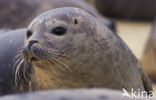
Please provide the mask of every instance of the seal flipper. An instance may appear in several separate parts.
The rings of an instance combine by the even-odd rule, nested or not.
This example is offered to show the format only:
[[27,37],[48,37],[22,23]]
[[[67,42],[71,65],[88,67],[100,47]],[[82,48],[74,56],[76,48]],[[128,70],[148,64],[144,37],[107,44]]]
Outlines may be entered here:
[[151,95],[151,91],[153,91],[152,84],[150,80],[145,72],[142,67],[140,63],[139,64],[139,70],[142,80],[145,91],[147,91],[148,95]]

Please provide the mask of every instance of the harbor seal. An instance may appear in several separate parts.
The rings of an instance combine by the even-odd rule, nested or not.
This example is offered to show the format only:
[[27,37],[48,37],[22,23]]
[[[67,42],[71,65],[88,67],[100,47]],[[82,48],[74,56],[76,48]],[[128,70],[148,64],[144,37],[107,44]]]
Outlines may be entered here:
[[155,41],[156,37],[156,19],[155,19],[152,32],[151,33],[147,42],[144,53],[143,54],[142,60],[141,61],[144,68],[148,75],[152,80],[156,82],[156,61],[155,63],[156,59],[156,48],[155,50],[156,46],[156,39]]
[[0,18],[0,28],[9,28],[14,29],[26,27],[35,17],[44,12],[50,10],[57,8],[64,7],[76,7],[84,10],[91,14],[93,16],[100,20],[114,31],[115,31],[115,22],[107,18],[106,18],[99,14],[97,10],[88,4],[81,0],[43,0],[10,0],[0,0],[0,13],[1,11]]
[[[26,63],[33,67],[33,71],[30,77],[30,89],[35,89],[31,91],[45,90],[50,89],[73,88],[92,88],[90,87],[99,88],[108,88],[120,90],[124,88],[128,91],[132,88],[137,91],[139,89],[142,91],[147,91],[148,94],[152,91],[152,87],[150,81],[147,76],[142,67],[137,59],[128,47],[123,41],[117,34],[112,34],[114,33],[102,23],[98,20],[86,12],[77,8],[72,8],[60,8],[50,11],[46,12],[35,18],[27,28],[27,32],[25,38],[24,47],[22,51],[22,59],[17,68],[16,69],[16,76],[22,62]],[[15,80],[19,82],[18,77],[15,77]],[[19,87],[22,88],[22,84],[18,84]]]

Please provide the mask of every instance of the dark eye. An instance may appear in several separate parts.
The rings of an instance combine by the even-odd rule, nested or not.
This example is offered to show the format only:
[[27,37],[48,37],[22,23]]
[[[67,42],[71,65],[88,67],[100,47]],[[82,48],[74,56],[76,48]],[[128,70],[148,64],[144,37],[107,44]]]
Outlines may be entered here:
[[33,34],[32,31],[28,30],[26,34],[27,38],[28,38]]
[[53,29],[51,33],[52,33],[56,35],[60,35],[58,36],[63,35],[66,33],[66,29],[63,27],[57,27]]
[[74,23],[77,24],[78,24],[78,20],[76,19],[74,19]]

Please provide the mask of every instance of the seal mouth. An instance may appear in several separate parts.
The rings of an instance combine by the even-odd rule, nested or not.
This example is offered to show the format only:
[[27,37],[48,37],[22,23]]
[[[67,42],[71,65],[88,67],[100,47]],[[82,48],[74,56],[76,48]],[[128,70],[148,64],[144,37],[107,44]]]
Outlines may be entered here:
[[47,60],[51,58],[53,55],[53,53],[49,48],[43,47],[42,46],[37,44],[33,44],[30,48],[30,51],[29,51],[31,55],[30,61],[35,61],[35,62],[40,60],[44,61],[42,60]]
[[30,62],[28,63],[39,61],[40,60],[38,56],[37,58],[32,51],[30,50],[32,49],[28,49],[27,47],[23,49],[22,54],[23,58],[25,62]]
[[34,62],[39,61],[39,59],[35,57],[31,57],[30,60],[30,62]]

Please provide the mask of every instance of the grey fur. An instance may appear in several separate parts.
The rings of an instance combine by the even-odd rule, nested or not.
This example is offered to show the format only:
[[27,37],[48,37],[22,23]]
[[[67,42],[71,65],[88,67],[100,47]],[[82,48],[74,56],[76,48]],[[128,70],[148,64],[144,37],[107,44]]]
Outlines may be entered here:
[[[46,12],[42,14],[33,20],[31,24],[28,26],[28,30],[34,33],[29,38],[25,37],[25,48],[29,54],[26,58],[30,59],[34,56],[40,60],[36,62],[29,62],[30,60],[25,59],[25,63],[26,62],[32,63],[34,68],[37,69],[33,72],[36,74],[36,72],[45,76],[40,78],[38,74],[31,79],[36,83],[36,88],[39,90],[61,88],[84,88],[88,87],[105,88],[109,88],[121,90],[125,87],[129,92],[132,87],[135,91],[139,89],[142,91],[146,90],[148,93],[152,91],[152,87],[148,78],[146,74],[141,67],[140,63],[134,55],[129,48],[119,36],[115,34],[110,30],[102,23],[98,20],[86,12],[77,8],[61,8]],[[68,65],[71,70],[64,68],[64,71],[60,70],[56,65],[56,64],[51,61],[51,66],[43,62],[48,60],[42,59],[51,57],[44,52],[48,50],[49,55],[52,55],[52,53],[57,53],[61,55],[59,57],[69,61],[69,63],[62,61],[64,63]],[[62,36],[58,36],[50,32],[56,27],[65,27],[67,30],[66,34]],[[37,45],[32,45],[30,49],[27,49],[30,41],[34,40],[38,41]],[[63,56],[64,53],[78,60],[75,62],[67,57]],[[77,19],[78,24],[73,23],[73,19]],[[49,70],[48,68],[53,68],[55,71],[55,73]],[[39,52],[34,52],[37,50],[42,50]],[[61,68],[65,67],[62,63]],[[56,56],[50,56],[54,58]],[[39,81],[35,79],[41,80]],[[41,49],[46,48],[48,49]]]

